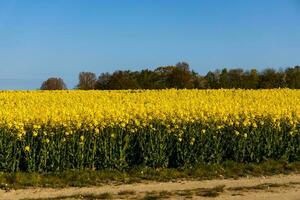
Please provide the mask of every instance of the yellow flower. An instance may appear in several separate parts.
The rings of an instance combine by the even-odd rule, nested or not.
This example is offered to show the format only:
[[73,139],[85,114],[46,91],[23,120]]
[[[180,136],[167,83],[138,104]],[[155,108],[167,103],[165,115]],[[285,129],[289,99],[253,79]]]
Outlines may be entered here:
[[257,126],[256,122],[252,122],[254,123],[252,124],[254,128],[257,128]]
[[235,135],[239,136],[238,135],[240,134],[239,131],[235,130],[234,131]]
[[30,147],[29,146],[25,146],[24,150],[26,151],[24,152],[29,152],[30,151]]
[[126,126],[126,125],[123,121],[121,124],[121,127],[125,128]]
[[36,131],[33,132],[33,137],[37,137],[38,136],[38,132]]
[[80,141],[84,141],[84,136],[82,134],[80,137]]
[[193,145],[195,141],[195,138],[192,138],[190,142],[191,145]]

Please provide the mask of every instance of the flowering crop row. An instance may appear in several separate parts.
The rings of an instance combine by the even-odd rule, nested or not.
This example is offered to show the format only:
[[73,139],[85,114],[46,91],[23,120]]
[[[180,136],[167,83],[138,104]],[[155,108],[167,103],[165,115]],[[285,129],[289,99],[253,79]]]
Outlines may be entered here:
[[265,159],[286,159],[290,161],[300,160],[300,90],[276,89],[274,90],[169,90],[99,91],[12,91],[0,92],[0,171],[54,171],[68,169],[81,169],[85,168],[102,169],[112,168],[125,169],[137,165],[143,165],[153,167],[172,167],[193,166],[203,163],[230,160],[241,162],[259,162]]

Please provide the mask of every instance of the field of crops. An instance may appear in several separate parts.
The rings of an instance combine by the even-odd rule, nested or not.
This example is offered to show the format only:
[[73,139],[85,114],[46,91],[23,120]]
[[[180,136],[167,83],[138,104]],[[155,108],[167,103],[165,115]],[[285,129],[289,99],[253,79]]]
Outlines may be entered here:
[[228,160],[239,162],[260,162],[267,159],[284,159],[290,161],[300,161],[300,90],[276,89],[274,90],[190,90],[112,91],[12,91],[0,92],[0,171],[56,171],[68,169],[126,169],[136,166],[145,166],[158,168],[195,166],[204,163],[218,163]]

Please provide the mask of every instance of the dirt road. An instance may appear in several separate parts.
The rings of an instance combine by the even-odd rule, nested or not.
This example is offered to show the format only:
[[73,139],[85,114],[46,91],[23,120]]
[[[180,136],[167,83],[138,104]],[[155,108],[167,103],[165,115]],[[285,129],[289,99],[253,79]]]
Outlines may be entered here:
[[226,200],[230,199],[247,200],[253,199],[258,200],[264,200],[268,199],[277,200],[300,200],[300,174],[294,174],[292,175],[279,175],[267,177],[243,178],[236,180],[230,179],[199,181],[186,181],[188,180],[172,182],[148,182],[119,185],[108,185],[96,187],[70,188],[55,189],[51,188],[33,188],[7,191],[3,190],[0,190],[0,199],[9,199],[13,200],[28,199],[111,199],[203,199]]

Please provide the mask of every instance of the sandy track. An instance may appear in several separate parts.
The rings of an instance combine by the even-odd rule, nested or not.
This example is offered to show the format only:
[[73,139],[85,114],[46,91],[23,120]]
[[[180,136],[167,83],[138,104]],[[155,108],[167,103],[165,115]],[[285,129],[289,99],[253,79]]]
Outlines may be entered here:
[[[48,198],[63,197],[83,194],[95,194],[110,193],[116,197],[117,194],[122,191],[135,191],[136,194],[130,198],[143,197],[148,192],[155,192],[157,193],[163,191],[171,192],[197,189],[202,188],[211,188],[222,185],[225,186],[224,190],[219,196],[210,198],[193,195],[193,199],[213,199],[218,200],[235,199],[248,200],[252,199],[263,200],[268,199],[277,200],[300,200],[300,174],[294,174],[292,175],[279,175],[266,177],[243,178],[236,180],[231,179],[198,181],[192,181],[162,182],[148,182],[119,185],[109,185],[93,187],[88,187],[76,188],[74,187],[58,189],[48,188],[34,188],[14,190],[7,191],[3,190],[0,190],[0,199],[9,199],[16,200],[23,199]],[[232,191],[228,188],[247,187],[251,187],[266,183],[271,184],[286,184],[286,187],[281,187],[267,188],[263,190]],[[184,199],[184,196],[173,195],[168,199]]]

